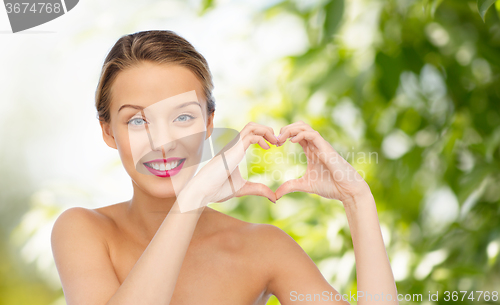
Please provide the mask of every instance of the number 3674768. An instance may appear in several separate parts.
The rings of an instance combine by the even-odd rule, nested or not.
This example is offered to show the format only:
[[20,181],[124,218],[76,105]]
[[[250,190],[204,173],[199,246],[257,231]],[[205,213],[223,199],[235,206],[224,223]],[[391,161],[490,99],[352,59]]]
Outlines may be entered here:
[[60,3],[4,3],[8,14],[14,13],[17,14],[27,14],[48,13],[48,14],[55,13],[61,13],[62,8]]

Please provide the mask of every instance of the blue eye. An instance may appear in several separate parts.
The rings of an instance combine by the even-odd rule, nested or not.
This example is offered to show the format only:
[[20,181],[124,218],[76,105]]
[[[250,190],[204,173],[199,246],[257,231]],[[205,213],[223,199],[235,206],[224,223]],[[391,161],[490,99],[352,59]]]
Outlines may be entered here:
[[128,122],[129,125],[140,126],[144,125],[142,124],[147,122],[144,119],[140,118],[134,118],[129,121]]
[[177,117],[178,118],[174,121],[186,122],[190,120],[194,119],[194,117],[190,115],[184,114]]

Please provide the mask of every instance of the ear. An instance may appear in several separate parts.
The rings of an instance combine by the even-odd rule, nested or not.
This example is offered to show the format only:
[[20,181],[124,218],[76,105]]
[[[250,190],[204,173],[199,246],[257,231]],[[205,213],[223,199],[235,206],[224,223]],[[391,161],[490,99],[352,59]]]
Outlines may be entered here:
[[212,113],[212,114],[207,117],[207,135],[205,140],[209,138],[211,135],[213,131],[213,121],[215,112]]
[[104,140],[107,145],[112,148],[117,149],[117,147],[114,136],[113,136],[110,124],[106,122],[101,121],[100,123]]

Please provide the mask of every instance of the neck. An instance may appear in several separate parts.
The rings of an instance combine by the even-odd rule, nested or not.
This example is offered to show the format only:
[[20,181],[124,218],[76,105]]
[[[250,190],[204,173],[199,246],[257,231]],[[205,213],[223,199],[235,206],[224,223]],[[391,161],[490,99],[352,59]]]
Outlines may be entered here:
[[171,209],[177,199],[176,196],[164,198],[155,197],[141,189],[133,181],[133,194],[132,199],[128,202],[127,215],[131,222],[140,229],[136,231],[141,237],[149,241],[153,238],[159,228]]

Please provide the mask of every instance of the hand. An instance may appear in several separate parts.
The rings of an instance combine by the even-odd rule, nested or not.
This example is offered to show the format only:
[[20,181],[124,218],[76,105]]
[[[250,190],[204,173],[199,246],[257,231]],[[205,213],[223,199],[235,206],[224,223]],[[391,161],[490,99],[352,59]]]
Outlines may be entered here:
[[300,191],[316,194],[326,198],[339,200],[343,202],[348,201],[354,197],[370,191],[368,185],[355,169],[344,159],[337,152],[321,135],[307,124],[301,121],[282,127],[278,139],[278,145],[282,145],[291,136],[291,142],[300,144],[305,152],[307,159],[307,168],[305,174],[298,179],[290,180],[281,185],[276,191],[277,200],[287,193]]
[[[221,152],[212,158],[188,183],[187,189],[200,193],[202,198],[202,207],[211,202],[222,202],[234,197],[239,197],[247,195],[254,195],[266,197],[273,202],[276,202],[276,197],[274,192],[267,186],[263,184],[246,181],[241,175],[238,166],[245,156],[246,151],[251,144],[258,144],[264,149],[269,149],[270,147],[265,140],[275,145],[277,144],[277,139],[272,128],[251,122],[246,125],[235,139],[224,147]],[[201,207],[201,206],[194,207],[188,206],[191,203],[184,203],[181,210],[189,210]]]

